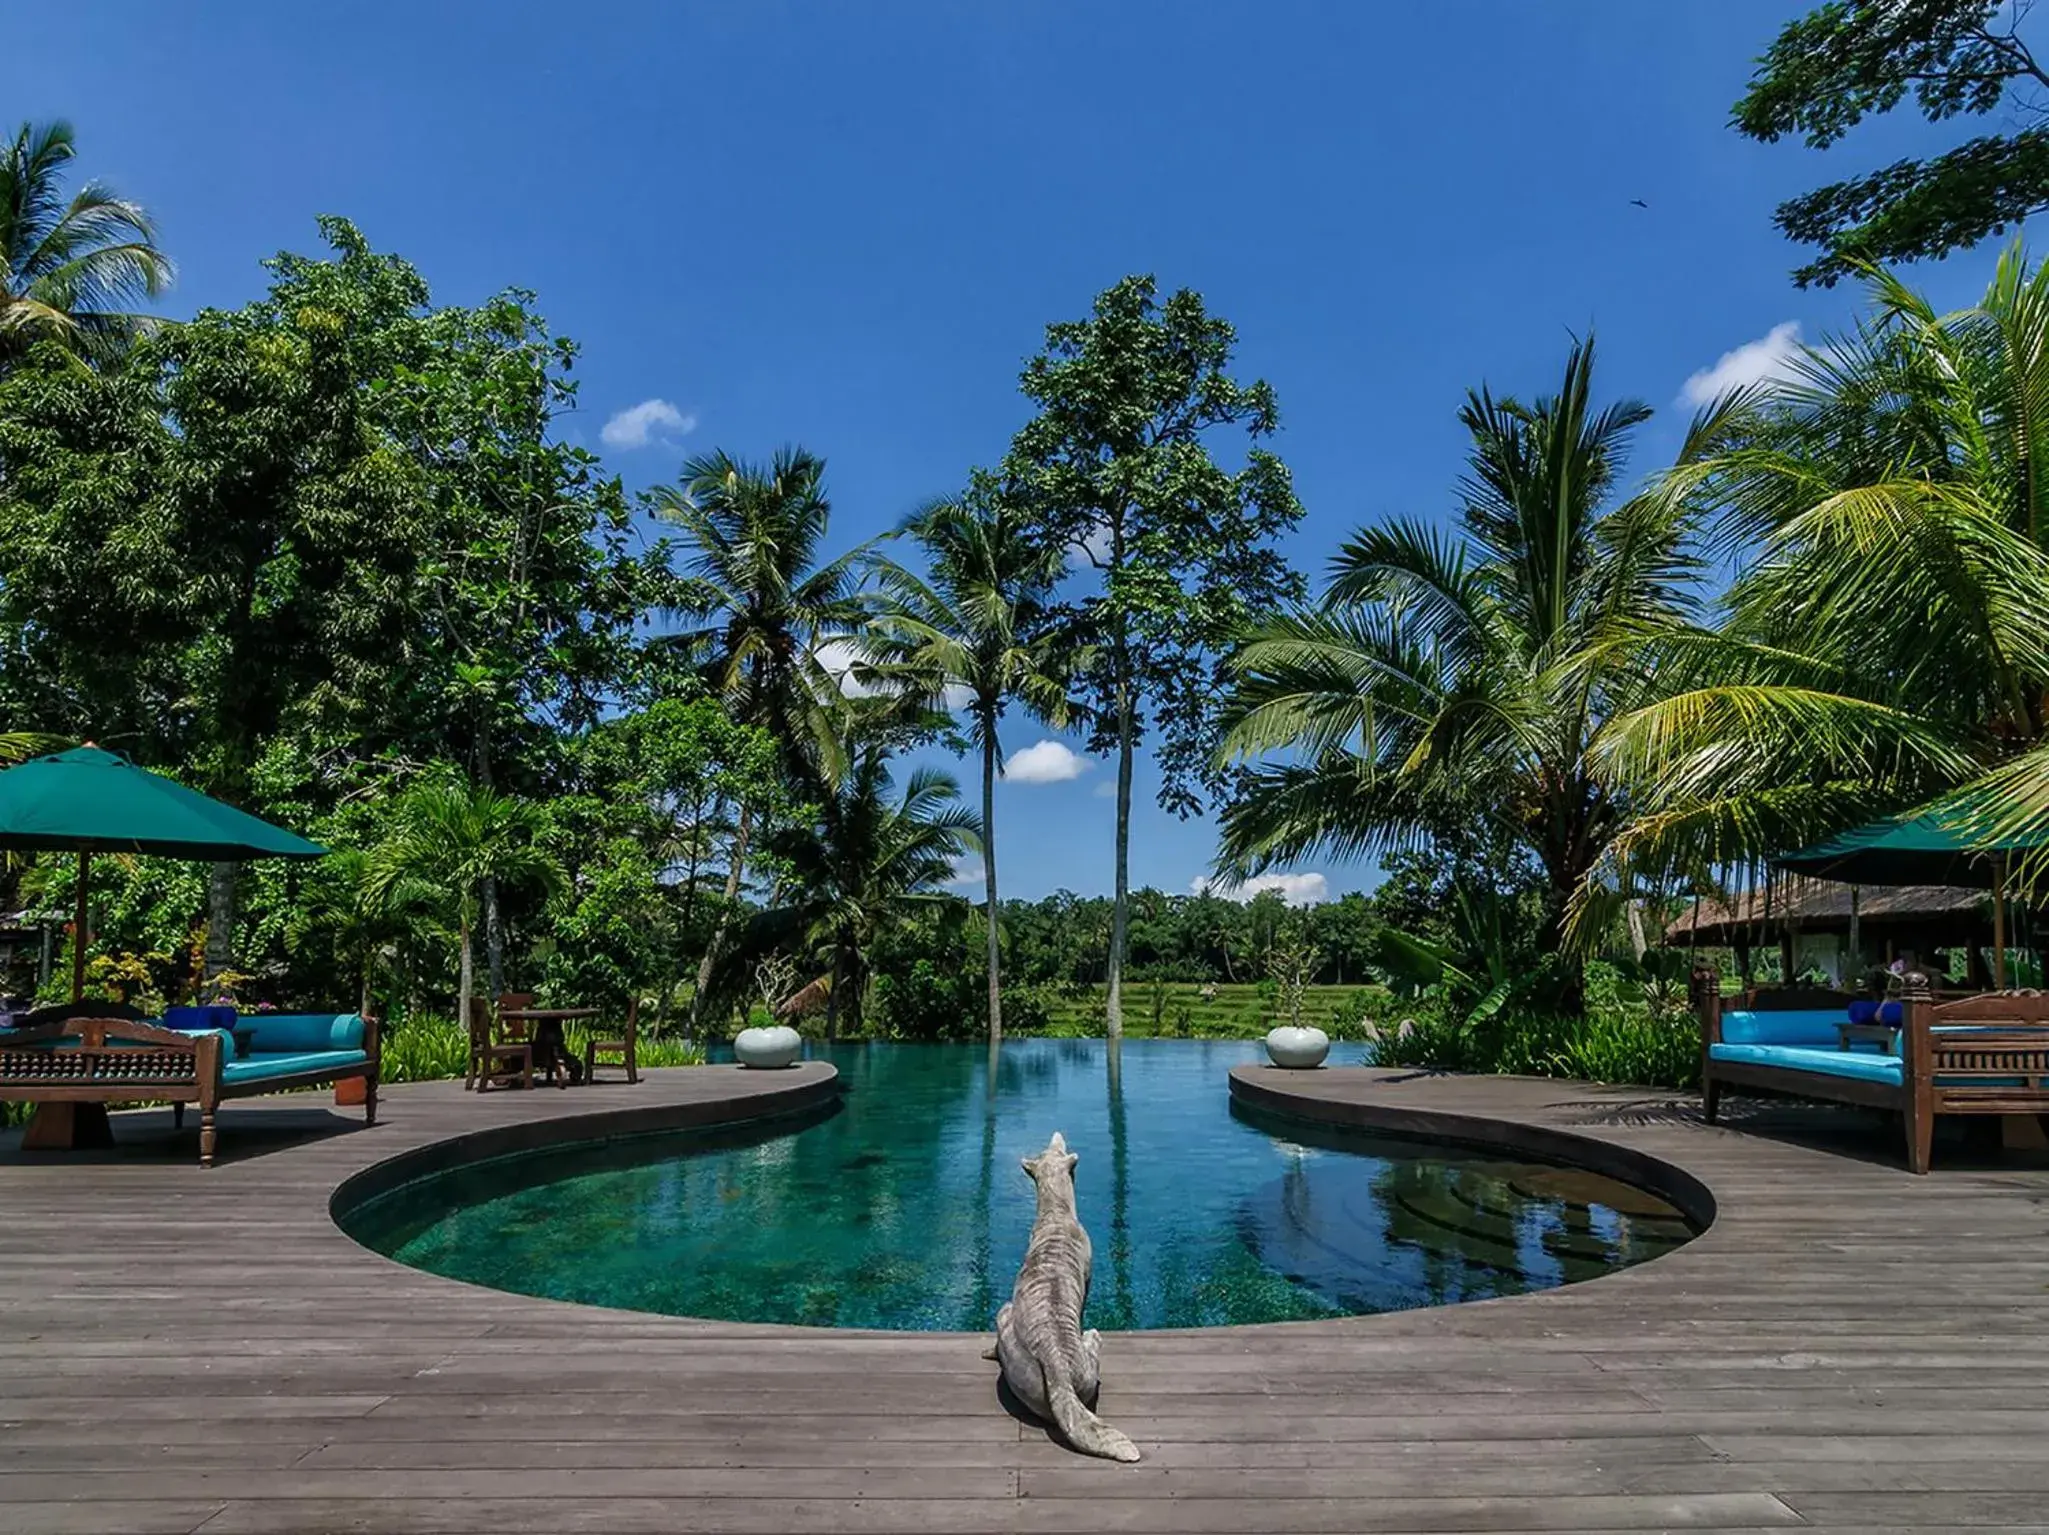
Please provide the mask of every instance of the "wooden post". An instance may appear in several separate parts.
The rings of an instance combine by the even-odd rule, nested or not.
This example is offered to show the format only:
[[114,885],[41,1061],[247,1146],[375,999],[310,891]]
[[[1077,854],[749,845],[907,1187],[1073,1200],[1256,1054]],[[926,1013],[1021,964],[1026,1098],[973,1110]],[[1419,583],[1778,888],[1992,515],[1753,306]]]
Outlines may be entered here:
[[1916,1174],[1927,1174],[1931,1162],[1934,1121],[1934,1095],[1931,1022],[1936,1001],[1927,976],[1917,971],[1904,977],[1901,1050],[1904,1079],[1903,1125],[1909,1170]]
[[74,1003],[82,1001],[87,935],[87,901],[90,852],[80,849],[75,897],[73,975],[72,999]]
[[1993,986],[1995,990],[2006,990],[2006,918],[2005,903],[2006,861],[2003,854],[1995,860],[1995,881],[1993,895],[1993,939],[1992,960]]
[[1851,964],[1861,976],[1864,965],[1861,948],[1860,897],[1859,887],[1853,883],[1849,888],[1849,929],[1848,942]]

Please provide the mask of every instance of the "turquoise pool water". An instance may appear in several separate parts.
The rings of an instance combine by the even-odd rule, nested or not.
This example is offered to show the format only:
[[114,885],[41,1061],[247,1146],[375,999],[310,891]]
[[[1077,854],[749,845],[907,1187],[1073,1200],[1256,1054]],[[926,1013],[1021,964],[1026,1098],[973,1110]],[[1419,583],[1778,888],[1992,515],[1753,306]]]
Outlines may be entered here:
[[1680,1213],[1653,1196],[1594,1174],[1248,1114],[1228,1102],[1227,1069],[1260,1057],[1253,1042],[1127,1041],[1113,1057],[1102,1041],[1026,1040],[1006,1044],[993,1078],[981,1046],[862,1045],[829,1052],[847,1088],[839,1106],[804,1118],[721,1132],[658,1136],[557,1149],[473,1166],[399,1189],[341,1216],[356,1240],[411,1266],[501,1290],[666,1314],[839,1327],[973,1331],[987,1329],[1016,1276],[1033,1214],[1032,1185],[1018,1164],[1059,1129],[1079,1156],[1076,1196],[1096,1253],[1088,1323],[1105,1329],[1186,1327],[1336,1317],[1518,1293],[1596,1276],[1666,1252],[1692,1235]]

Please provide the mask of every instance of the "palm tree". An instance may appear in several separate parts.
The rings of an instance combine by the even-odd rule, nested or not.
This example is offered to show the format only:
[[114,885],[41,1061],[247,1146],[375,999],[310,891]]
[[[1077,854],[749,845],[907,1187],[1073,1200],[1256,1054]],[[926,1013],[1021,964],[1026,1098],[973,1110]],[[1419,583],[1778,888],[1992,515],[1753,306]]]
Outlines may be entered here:
[[355,970],[359,981],[359,1013],[369,1016],[373,1009],[373,986],[379,959],[390,949],[422,936],[438,891],[415,873],[402,872],[388,881],[373,855],[359,850],[331,853],[318,867],[303,906],[296,913],[287,939],[295,951],[319,943]]
[[827,1016],[828,1035],[835,1038],[842,1016],[856,1029],[860,1028],[869,948],[889,917],[907,902],[936,897],[951,878],[958,858],[981,845],[976,817],[959,803],[959,788],[949,775],[929,768],[914,771],[901,797],[894,800],[886,751],[878,744],[857,746],[850,766],[836,790],[823,802],[816,826],[781,829],[771,841],[789,869],[793,888],[801,892],[798,908],[814,943],[831,953]]
[[958,702],[968,717],[970,738],[980,754],[982,794],[981,838],[986,906],[987,1026],[992,1046],[1002,1039],[994,785],[1002,770],[1000,723],[1013,699],[1050,726],[1064,727],[1076,710],[1061,685],[1063,668],[1058,639],[1049,626],[1051,592],[1063,569],[1063,556],[1031,538],[1027,525],[998,499],[940,502],[917,513],[905,526],[927,554],[931,578],[925,581],[892,564],[879,567],[888,604],[877,617],[867,648],[879,675],[921,689],[932,704]]
[[[1544,890],[1543,942],[1557,951],[1568,906],[1626,808],[1595,767],[1590,748],[1609,713],[1639,701],[1652,682],[1617,642],[1677,628],[1690,616],[1689,584],[1696,573],[1691,502],[1663,487],[1611,505],[1628,437],[1651,413],[1634,401],[1594,408],[1592,341],[1573,345],[1558,392],[1526,404],[1478,390],[1460,412],[1472,443],[1458,527],[1446,534],[1416,519],[1364,529],[1340,550],[1323,605],[1258,627],[1233,657],[1223,757],[1252,765],[1245,792],[1224,817],[1220,872],[1234,878],[1318,848],[1347,857],[1434,843],[1535,862]],[[1681,461],[1692,461],[1720,439],[1722,412],[1696,420]],[[1577,996],[1570,963],[1561,977],[1568,1004]]]
[[495,880],[501,889],[531,887],[552,891],[563,882],[560,869],[538,840],[548,821],[539,805],[493,793],[452,775],[422,780],[407,791],[400,803],[394,832],[374,853],[369,890],[380,898],[394,900],[407,881],[424,882],[438,892],[455,918],[459,936],[458,1026],[467,1027],[474,981],[473,939],[486,882]]
[[76,155],[75,136],[66,121],[21,125],[11,142],[0,147],[0,361],[42,337],[57,337],[93,358],[114,354],[146,322],[126,308],[138,299],[159,297],[172,280],[172,264],[157,247],[154,220],[140,205],[120,198],[99,182],[88,182],[66,202],[58,185],[61,171]]
[[1664,669],[1669,689],[1614,721],[1602,748],[1612,778],[1631,785],[1636,813],[1615,832],[1609,853],[1617,868],[1753,864],[1868,818],[1915,804],[1989,771],[1988,817],[2029,820],[2030,804],[2049,809],[2049,624],[2049,272],[2027,267],[2018,244],[2006,252],[1978,306],[1945,316],[1888,273],[1871,272],[1872,313],[1856,331],[1798,356],[1789,377],[1762,394],[1741,439],[1683,471],[1691,490],[1721,504],[1723,553],[1743,563],[1717,626],[1672,634],[1643,659]]
[[[685,463],[683,488],[661,487],[654,492],[655,512],[685,533],[688,594],[683,610],[692,623],[670,641],[694,662],[737,720],[766,730],[782,745],[788,777],[814,787],[830,782],[840,765],[846,703],[831,652],[866,621],[870,606],[861,594],[865,549],[819,563],[831,511],[823,485],[824,461],[798,448],[784,448],[767,467],[744,463],[720,451]],[[701,961],[689,1020],[694,1034],[744,876],[753,825],[745,804],[735,821],[722,911]]]

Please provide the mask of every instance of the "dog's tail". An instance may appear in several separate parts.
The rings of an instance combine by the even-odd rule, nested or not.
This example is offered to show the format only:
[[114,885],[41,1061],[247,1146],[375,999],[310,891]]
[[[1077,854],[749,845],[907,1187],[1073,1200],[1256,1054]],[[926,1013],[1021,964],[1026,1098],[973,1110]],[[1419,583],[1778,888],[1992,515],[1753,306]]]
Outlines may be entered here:
[[1139,1450],[1127,1436],[1098,1417],[1084,1405],[1072,1387],[1063,1382],[1049,1382],[1049,1403],[1053,1417],[1064,1438],[1076,1449],[1093,1456],[1124,1462],[1136,1462],[1141,1458]]

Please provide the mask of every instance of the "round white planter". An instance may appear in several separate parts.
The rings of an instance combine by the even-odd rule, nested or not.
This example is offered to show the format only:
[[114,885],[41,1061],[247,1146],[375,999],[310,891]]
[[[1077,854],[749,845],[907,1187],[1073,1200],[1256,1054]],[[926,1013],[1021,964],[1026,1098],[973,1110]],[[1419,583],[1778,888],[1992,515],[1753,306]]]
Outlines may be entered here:
[[743,1029],[734,1039],[735,1056],[741,1066],[759,1069],[777,1069],[792,1066],[801,1055],[802,1041],[796,1030],[786,1025]]
[[1280,1026],[1269,1032],[1265,1040],[1267,1053],[1275,1066],[1291,1069],[1313,1069],[1321,1066],[1329,1053],[1329,1039],[1323,1030],[1313,1027]]

